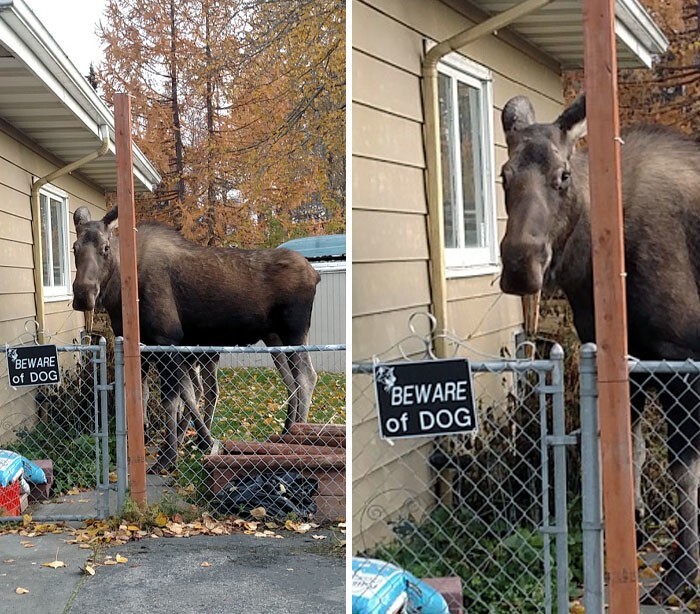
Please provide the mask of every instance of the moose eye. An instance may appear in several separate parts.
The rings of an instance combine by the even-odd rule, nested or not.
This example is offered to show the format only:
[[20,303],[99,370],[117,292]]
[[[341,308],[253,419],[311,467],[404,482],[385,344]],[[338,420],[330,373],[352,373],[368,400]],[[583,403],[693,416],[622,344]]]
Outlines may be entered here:
[[564,189],[568,188],[570,183],[571,178],[571,174],[569,171],[565,170],[561,172],[559,189],[563,190]]
[[504,189],[506,189],[511,177],[512,173],[513,172],[504,167],[501,171],[501,175],[502,185]]

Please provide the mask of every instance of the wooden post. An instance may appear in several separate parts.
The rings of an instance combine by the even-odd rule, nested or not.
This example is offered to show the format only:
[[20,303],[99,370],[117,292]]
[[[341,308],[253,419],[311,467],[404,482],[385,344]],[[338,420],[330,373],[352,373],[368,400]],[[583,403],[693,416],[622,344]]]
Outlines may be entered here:
[[626,291],[624,263],[623,215],[622,211],[616,49],[614,26],[614,0],[584,0],[583,6],[585,55],[584,60],[588,132],[594,284],[600,426],[607,578],[609,593],[609,612],[634,614],[639,612],[639,595],[636,554],[633,474],[627,344]]
[[145,444],[143,421],[140,351],[136,241],[131,124],[131,102],[128,94],[120,93],[114,95],[117,175],[117,199],[118,209],[123,331],[124,340],[125,398],[127,419],[128,461],[132,499],[142,508],[146,506],[146,477]]

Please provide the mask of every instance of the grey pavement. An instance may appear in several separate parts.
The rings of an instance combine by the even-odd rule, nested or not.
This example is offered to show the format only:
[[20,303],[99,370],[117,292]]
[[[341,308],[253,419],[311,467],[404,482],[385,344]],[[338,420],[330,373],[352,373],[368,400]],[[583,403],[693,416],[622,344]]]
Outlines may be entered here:
[[[80,571],[93,552],[65,542],[71,534],[51,534],[29,538],[16,535],[0,535],[0,613],[15,614],[117,614],[261,614],[272,612],[283,614],[340,614],[345,612],[345,557],[334,551],[332,534],[322,531],[314,531],[328,535],[327,540],[315,540],[309,535],[283,533],[284,539],[258,538],[241,534],[209,537],[145,539],[105,550],[101,553],[128,557],[128,563],[97,567],[95,576],[87,576]],[[66,563],[68,567],[55,569],[40,566],[56,559],[58,549],[58,559]],[[14,592],[18,586],[30,591],[20,596]],[[32,542],[35,546],[27,549],[21,542]]]

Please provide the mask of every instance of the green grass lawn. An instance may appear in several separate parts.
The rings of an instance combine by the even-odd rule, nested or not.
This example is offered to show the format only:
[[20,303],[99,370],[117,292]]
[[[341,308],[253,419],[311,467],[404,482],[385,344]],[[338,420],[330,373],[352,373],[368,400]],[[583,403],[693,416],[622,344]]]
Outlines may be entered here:
[[[220,390],[220,395],[212,428],[212,435],[219,439],[226,439],[250,441],[262,441],[272,434],[281,432],[286,415],[285,403],[287,398],[287,391],[276,370],[269,368],[232,368],[219,370],[218,378]],[[313,396],[308,421],[312,423],[333,424],[345,424],[346,418],[345,395],[346,397],[345,373],[321,372]]]

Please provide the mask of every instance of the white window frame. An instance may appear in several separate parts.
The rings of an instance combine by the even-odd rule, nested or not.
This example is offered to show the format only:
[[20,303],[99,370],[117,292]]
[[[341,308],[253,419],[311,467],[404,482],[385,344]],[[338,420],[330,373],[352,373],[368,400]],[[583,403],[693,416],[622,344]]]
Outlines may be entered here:
[[[481,148],[483,191],[484,229],[486,246],[482,247],[471,247],[445,248],[446,277],[464,277],[491,274],[499,270],[495,182],[495,145],[493,119],[493,78],[490,70],[456,53],[449,53],[438,64],[438,73],[449,77],[453,80],[452,95],[454,118],[453,124],[455,131],[459,129],[459,125],[457,113],[458,103],[456,82],[461,82],[480,91],[480,108],[482,129]],[[463,201],[461,156],[455,150],[452,165],[456,172],[452,178],[452,184],[457,203]],[[456,223],[463,242],[463,207],[459,208]],[[459,143],[459,135],[455,133],[452,138]],[[443,166],[443,173],[448,171]]]
[[[41,225],[41,232],[44,233],[44,215],[48,213],[49,199],[59,200],[62,204],[61,215],[63,223],[63,248],[65,285],[57,286],[52,284],[43,286],[45,302],[49,302],[63,300],[72,298],[70,245],[69,206],[68,194],[52,185],[45,185],[39,190]],[[53,267],[52,232],[45,237],[47,249],[42,251],[42,266],[45,261],[49,272],[49,279],[53,280]],[[44,197],[46,201],[46,207],[44,203]]]

